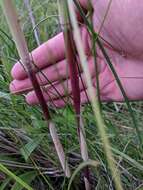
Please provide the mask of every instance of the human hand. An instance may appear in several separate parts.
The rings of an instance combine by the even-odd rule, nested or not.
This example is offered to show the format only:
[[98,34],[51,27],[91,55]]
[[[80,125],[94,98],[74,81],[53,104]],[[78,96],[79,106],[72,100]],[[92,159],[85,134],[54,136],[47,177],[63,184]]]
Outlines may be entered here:
[[[140,0],[140,7],[138,2],[131,3],[126,0],[113,0],[108,11],[109,0],[104,0],[100,1],[92,0],[92,5],[94,10],[93,17],[93,22],[94,28],[97,33],[100,31],[100,35],[111,44],[113,48],[106,47],[108,54],[117,73],[122,83],[124,89],[127,95],[130,100],[139,100],[143,99],[143,90],[142,86],[143,82],[143,29],[143,4]],[[71,89],[69,76],[67,74],[67,63],[65,57],[65,51],[63,34],[61,33],[36,49],[31,53],[35,64],[36,64],[41,71],[40,73],[35,69],[37,77],[41,86],[44,86],[44,96],[47,102],[53,102],[56,106],[61,107],[65,105],[65,101],[63,101],[62,96],[66,101],[67,92],[71,95]],[[100,91],[101,99],[104,101],[123,101],[124,99],[114,77],[106,63],[106,61],[101,53],[99,49],[97,49],[97,59],[99,70]],[[38,104],[38,100],[32,88],[31,83],[22,67],[20,63],[16,63],[13,68],[11,73],[14,80],[10,83],[10,89],[12,93],[22,92],[27,91],[26,100],[30,105]],[[86,52],[89,66],[94,86],[96,87],[96,80],[93,57],[92,56],[90,50],[91,45],[89,36],[86,28],[82,26],[80,29],[85,51]],[[81,99],[82,103],[87,102],[87,98],[83,88],[82,82],[80,80]],[[85,8],[87,7],[86,0],[81,0],[81,5]],[[53,85],[48,83],[47,79],[41,74],[42,71]],[[106,14],[107,13],[104,23],[103,21]],[[68,86],[68,89],[64,89]]]

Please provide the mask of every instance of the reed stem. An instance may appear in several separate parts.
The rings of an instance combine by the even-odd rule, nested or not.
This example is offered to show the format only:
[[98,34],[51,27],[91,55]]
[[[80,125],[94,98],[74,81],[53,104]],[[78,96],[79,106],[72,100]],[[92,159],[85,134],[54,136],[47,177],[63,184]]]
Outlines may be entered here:
[[[80,146],[81,156],[84,161],[87,161],[88,159],[88,153],[86,141],[85,134],[84,126],[82,121],[80,105],[81,104],[80,95],[79,79],[78,66],[77,62],[76,47],[73,38],[72,28],[70,22],[70,20],[68,12],[69,11],[68,8],[67,2],[62,0],[59,0],[58,3],[60,18],[60,23],[63,31],[65,42],[66,56],[69,68],[69,72],[71,83],[73,99],[73,103],[76,115],[77,125],[77,130],[79,138],[80,144]],[[92,189],[90,187],[90,180],[89,169],[87,166],[84,173],[84,178],[85,186],[86,190]]]
[[32,84],[40,104],[43,111],[44,116],[48,124],[49,129],[51,134],[52,139],[56,149],[59,159],[66,176],[69,177],[70,177],[70,170],[67,163],[63,148],[58,137],[57,132],[56,132],[54,123],[51,120],[50,114],[45,100],[38,82],[35,74],[32,67],[32,62],[29,53],[26,41],[19,22],[15,7],[12,2],[13,1],[6,0],[2,0],[1,3],[3,10],[4,13],[8,23],[9,27],[10,30],[15,43],[22,63]]

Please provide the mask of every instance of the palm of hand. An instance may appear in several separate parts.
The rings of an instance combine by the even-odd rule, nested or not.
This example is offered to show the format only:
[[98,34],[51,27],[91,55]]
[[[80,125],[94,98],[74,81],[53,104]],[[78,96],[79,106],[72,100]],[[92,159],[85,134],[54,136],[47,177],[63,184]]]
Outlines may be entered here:
[[[138,7],[138,3],[135,2],[131,4],[126,0],[114,1],[112,2],[102,28],[101,26],[107,11],[109,0],[96,1],[92,0],[94,9],[93,20],[94,27],[96,32],[100,31],[100,35],[111,44],[114,49],[107,47],[107,52],[121,81],[128,98],[132,100],[141,100],[143,97],[142,81],[143,83],[143,57],[142,53],[143,49],[143,33],[142,29],[143,23],[142,13],[143,9],[143,3],[139,2],[142,6]],[[32,52],[32,56],[36,65],[41,69],[44,75],[36,71],[40,83],[44,88],[44,96],[47,101],[51,101],[58,107],[64,106],[65,102],[61,98],[61,95],[65,100],[67,94],[65,90],[68,82],[68,92],[71,93],[70,81],[67,75],[67,65],[65,55],[63,35],[59,34]],[[98,50],[98,55],[97,59],[99,67],[100,92],[102,101],[123,101],[123,97],[109,68],[106,63],[106,61],[100,51]],[[20,63],[16,63],[12,70],[12,75],[14,79],[10,85],[10,90],[13,92],[18,92],[29,91],[25,98],[29,104],[39,104],[35,94],[32,90],[32,86],[23,69]],[[90,42],[88,34],[85,28],[81,28],[81,33],[86,53],[89,53]],[[88,61],[94,86],[96,84],[96,80],[93,57],[88,55]],[[82,82],[80,80],[81,97],[82,103],[86,102],[87,98],[83,88]],[[48,85],[46,77],[51,81],[52,85]],[[139,10],[137,12],[133,12],[135,8]],[[64,83],[65,88],[62,87]]]

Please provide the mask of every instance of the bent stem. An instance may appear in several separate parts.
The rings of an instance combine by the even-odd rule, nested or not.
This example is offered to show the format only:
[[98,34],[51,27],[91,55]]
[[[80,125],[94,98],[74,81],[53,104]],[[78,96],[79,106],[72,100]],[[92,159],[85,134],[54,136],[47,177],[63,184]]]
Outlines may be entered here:
[[40,104],[43,111],[44,116],[48,124],[53,142],[55,146],[59,159],[66,176],[69,177],[70,177],[70,170],[67,163],[63,148],[58,137],[57,132],[56,132],[54,123],[51,120],[51,119],[47,105],[43,95],[37,79],[32,67],[32,63],[30,58],[28,49],[24,35],[21,29],[16,10],[13,4],[12,5],[12,1],[6,0],[2,0],[1,3],[4,13],[6,18],[12,35],[18,51],[20,57],[23,65],[32,84]]
[[77,49],[81,62],[85,79],[87,85],[87,89],[88,93],[91,103],[98,128],[101,137],[102,143],[103,141],[103,146],[111,172],[112,174],[116,189],[119,190],[123,190],[120,176],[120,172],[117,170],[114,159],[113,154],[109,147],[110,147],[110,143],[105,130],[106,126],[104,120],[100,111],[100,107],[99,104],[94,87],[93,87],[91,78],[87,61],[84,51],[80,34],[77,20],[76,15],[74,9],[73,1],[72,0],[68,0],[68,6],[70,10],[69,12],[73,29],[74,33],[74,37]]
[[[86,141],[85,136],[84,126],[82,120],[80,112],[81,112],[80,106],[81,102],[80,96],[79,77],[77,60],[76,53],[76,47],[74,43],[73,37],[71,23],[70,25],[70,20],[68,12],[69,11],[68,8],[67,2],[62,0],[59,0],[58,3],[60,18],[60,22],[64,36],[66,53],[66,56],[69,68],[69,72],[71,84],[72,91],[73,97],[73,102],[76,115],[77,124],[77,128],[80,144],[81,155],[83,160],[86,161],[88,160],[88,153]],[[86,190],[89,190],[90,188],[89,169],[87,166],[86,169],[84,173],[84,178],[85,186]]]

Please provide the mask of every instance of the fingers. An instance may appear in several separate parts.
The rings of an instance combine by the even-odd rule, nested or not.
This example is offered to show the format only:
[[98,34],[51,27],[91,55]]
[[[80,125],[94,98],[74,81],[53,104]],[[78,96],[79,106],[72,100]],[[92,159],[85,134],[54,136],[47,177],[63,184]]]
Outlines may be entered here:
[[[48,86],[47,88],[47,86],[43,88],[43,94],[46,101],[52,101],[50,100],[54,101],[60,99],[63,101],[62,98],[68,96],[72,94],[71,82],[70,79],[69,79],[62,82],[58,83],[53,86],[55,87],[51,86]],[[32,91],[26,95],[26,100],[28,104],[33,105],[38,104],[39,102],[34,91]],[[81,74],[81,77],[79,81],[79,86],[81,91],[85,88],[86,88],[83,76],[83,74]],[[93,78],[95,74],[94,69],[91,69],[91,75]],[[93,65],[90,66],[93,68]],[[59,93],[56,92],[58,91]]]
[[[54,65],[52,65],[44,69],[40,72],[40,70],[36,75],[36,76],[40,85],[41,86],[45,85],[50,84],[59,80],[62,79],[62,80],[67,78],[68,76],[67,68],[67,64],[66,60],[63,60],[58,63]],[[26,78],[22,80],[16,80],[18,79],[13,80],[10,85],[10,91],[13,93],[17,94],[29,91],[33,89],[33,87],[29,78]]]
[[[50,66],[44,69],[40,72],[40,71],[36,74],[38,81],[40,85],[40,86],[49,85],[59,82],[60,80],[64,80],[68,78],[69,77],[68,72],[68,67],[67,62],[66,60],[62,60],[56,64]],[[26,79],[20,80],[15,79],[11,82],[10,87],[10,91],[14,94],[19,94],[27,92],[33,90],[33,88],[31,82],[28,78],[24,78]],[[91,73],[94,73],[95,71],[94,65],[93,61],[94,62],[92,57],[89,57],[88,60],[89,67],[91,71]],[[80,69],[81,71],[81,68]]]
[[[73,98],[70,96],[65,96],[61,98],[57,99],[52,98],[54,99],[52,99],[51,95],[48,93],[44,93],[44,96],[47,102],[52,103],[50,104],[57,107],[55,108],[61,108],[67,106],[65,105],[70,105],[72,104],[73,106]],[[31,94],[28,94],[27,98],[26,96],[26,100],[30,105],[34,105],[39,103],[36,97],[35,93],[31,92]],[[87,103],[89,100],[87,93],[87,91],[86,90],[82,90],[80,93],[81,99],[81,104]]]
[[[45,98],[46,101],[51,101],[51,99],[54,100],[58,99],[62,99],[62,98],[71,94],[72,92],[71,86],[71,82],[69,78],[68,80],[62,81],[64,82],[59,81],[59,83],[48,86],[45,86],[43,90],[43,94]],[[27,103],[31,105],[37,104],[39,103],[35,93],[36,92],[32,91],[31,92],[27,94],[26,99]],[[89,66],[91,77],[95,77],[95,71],[94,64],[92,56],[89,60]],[[85,87],[86,89],[84,78],[82,73],[81,76],[79,80],[79,85],[81,92]],[[56,92],[58,91],[59,93]]]
[[[69,77],[67,73],[67,64],[66,60],[64,60],[55,65],[51,65],[51,66],[47,68],[42,70],[42,73],[44,74],[38,73],[37,72],[37,77],[39,80],[40,85],[43,86],[43,90],[44,96],[46,101],[51,101],[51,99],[56,100],[66,96],[67,95],[71,94],[71,86],[70,81],[68,78]],[[11,92],[14,93],[19,93],[31,91],[31,92],[27,94],[26,99],[28,103],[32,105],[37,104],[39,103],[35,94],[32,87],[30,80],[27,78],[23,80],[15,80],[11,83],[10,88]],[[95,77],[95,68],[94,61],[93,57],[89,57],[88,60],[89,68],[91,76],[91,77]],[[83,83],[85,84],[83,75],[81,73],[82,80],[82,82],[80,78],[80,90],[83,90]],[[103,69],[104,71],[104,67],[100,61],[99,68],[99,74]],[[47,80],[47,77],[50,82],[50,84]],[[63,84],[64,86],[66,88],[63,88]],[[69,80],[67,82],[66,78],[67,79]],[[64,81],[63,83],[60,81]],[[57,72],[58,70],[58,74]],[[68,85],[68,89],[67,87]]]
[[[31,58],[36,66],[38,66],[39,69],[42,69],[49,65],[53,64],[62,60],[65,58],[65,50],[63,34],[61,33],[49,40],[45,43],[40,46],[34,50],[33,50],[31,54]],[[20,80],[26,78],[27,75],[23,68],[23,67],[20,62],[17,62],[12,69],[11,74],[14,79]],[[35,69],[36,71],[36,68]]]

